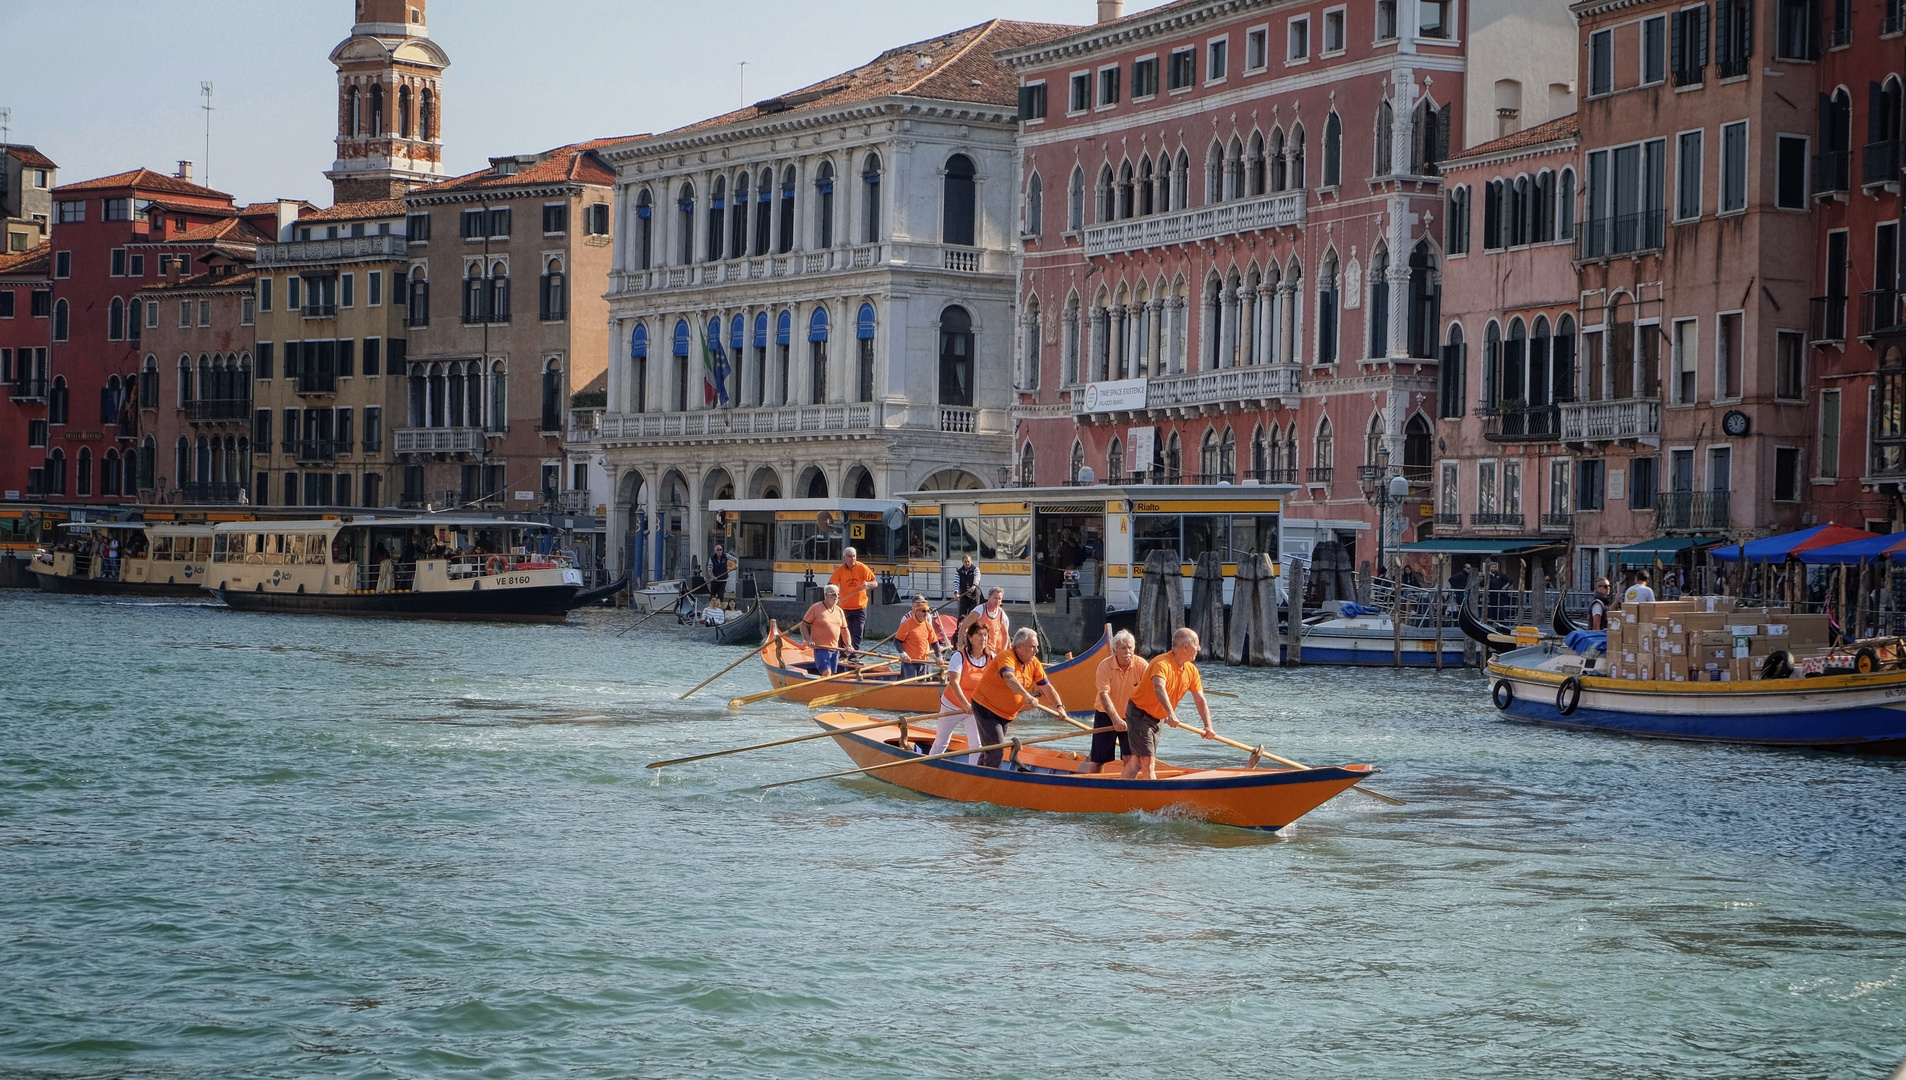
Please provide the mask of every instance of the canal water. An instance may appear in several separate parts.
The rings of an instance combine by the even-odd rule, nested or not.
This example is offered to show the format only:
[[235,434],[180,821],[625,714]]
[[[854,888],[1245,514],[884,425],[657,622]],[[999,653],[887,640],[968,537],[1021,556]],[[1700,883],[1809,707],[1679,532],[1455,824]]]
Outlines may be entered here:
[[[684,704],[676,695],[738,655],[656,623],[619,637],[626,613],[588,612],[558,626],[456,625],[237,614],[210,606],[8,594],[0,593],[8,658],[0,688],[0,1075],[38,1077],[899,1077],[1153,1076],[1883,1078],[1906,1051],[1906,762],[1832,755],[1649,743],[1517,726],[1497,720],[1474,673],[1215,670],[1220,731],[1308,762],[1376,762],[1402,810],[1347,793],[1278,837],[1141,816],[1058,816],[929,801],[871,780],[828,781],[762,794],[753,785],[845,767],[825,741],[652,772],[645,762],[803,732],[803,709],[774,703],[731,714],[724,700],[765,685],[751,663]],[[1164,757],[1218,764],[1230,752],[1168,731]]]

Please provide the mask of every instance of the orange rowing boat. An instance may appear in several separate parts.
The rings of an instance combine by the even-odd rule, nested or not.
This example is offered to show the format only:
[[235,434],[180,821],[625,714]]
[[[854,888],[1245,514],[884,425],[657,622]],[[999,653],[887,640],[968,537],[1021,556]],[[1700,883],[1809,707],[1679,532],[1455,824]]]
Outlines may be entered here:
[[[967,764],[959,757],[886,768],[869,775],[920,793],[953,801],[976,802],[1041,811],[1118,814],[1141,811],[1179,815],[1218,824],[1277,831],[1376,772],[1369,764],[1300,769],[1186,768],[1157,763],[1155,780],[1122,780],[1113,762],[1109,772],[1093,772],[1085,754],[1044,745],[1024,746],[999,769]],[[865,768],[926,754],[934,735],[931,727],[893,725],[856,731],[841,731],[870,720],[865,715],[837,712],[815,717],[859,768]],[[948,747],[956,751],[967,745],[957,732]]]
[[[811,687],[798,687],[781,696],[804,704],[824,696],[864,690],[868,692],[852,700],[855,708],[879,711],[930,713],[939,711],[944,675],[903,685],[884,685],[900,682],[897,659],[891,666],[863,665],[860,674],[827,680]],[[1098,663],[1111,653],[1109,627],[1098,643],[1081,655],[1048,666],[1048,678],[1071,712],[1092,712]],[[777,689],[816,679],[811,648],[788,637],[775,628],[759,652],[771,687]]]

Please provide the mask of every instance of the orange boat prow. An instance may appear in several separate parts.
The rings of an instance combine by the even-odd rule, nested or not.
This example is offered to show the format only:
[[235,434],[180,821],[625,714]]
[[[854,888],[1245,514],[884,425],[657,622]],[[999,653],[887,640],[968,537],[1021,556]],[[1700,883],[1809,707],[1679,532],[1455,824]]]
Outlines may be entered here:
[[[798,687],[781,696],[805,704],[824,696],[862,690],[869,692],[853,699],[853,708],[877,711],[939,713],[943,679],[937,678],[896,686],[881,685],[899,681],[898,665],[876,669],[867,674],[834,679],[808,687]],[[1047,666],[1048,678],[1070,712],[1090,712],[1096,691],[1097,664],[1110,654],[1110,630],[1082,655]],[[760,657],[766,668],[770,687],[775,689],[816,680],[811,669],[813,650],[775,630],[761,648]]]
[[[1017,761],[1028,771],[967,765],[962,757],[882,769],[871,776],[920,793],[953,801],[976,802],[1040,811],[1119,814],[1142,811],[1188,817],[1218,824],[1273,831],[1281,829],[1376,772],[1367,764],[1301,769],[1186,769],[1158,763],[1156,780],[1122,780],[1116,772],[1080,773],[1089,764],[1081,752],[1060,750],[1050,743],[1022,748]],[[836,712],[815,717],[859,768],[880,765],[923,753],[934,736],[932,727],[910,726],[906,732],[910,750],[900,748],[900,724],[848,733],[837,730],[870,721],[865,715]],[[949,748],[957,751],[965,745],[962,735],[955,734]]]

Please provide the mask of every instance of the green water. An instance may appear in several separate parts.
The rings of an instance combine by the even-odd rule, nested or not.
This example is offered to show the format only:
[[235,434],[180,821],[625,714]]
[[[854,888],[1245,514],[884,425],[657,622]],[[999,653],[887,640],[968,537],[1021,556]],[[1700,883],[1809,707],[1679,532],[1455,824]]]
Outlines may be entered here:
[[[801,708],[769,704],[736,716],[722,702],[765,684],[751,663],[684,704],[675,695],[737,656],[656,624],[617,638],[626,616],[597,611],[558,626],[450,625],[242,615],[207,607],[0,593],[0,627],[11,644],[0,697],[0,1075],[34,1077],[801,1077],[1884,1077],[1906,1051],[1906,761],[1650,743],[1511,725],[1496,719],[1474,675],[1318,670],[1212,674],[1221,731],[1312,763],[1374,761],[1403,810],[1347,794],[1276,837],[1142,816],[1060,816],[929,801],[872,780],[830,781],[762,794],[751,786],[846,767],[826,741],[653,772],[647,761],[803,732]],[[1217,763],[1236,758],[1181,733],[1166,733],[1168,760]]]

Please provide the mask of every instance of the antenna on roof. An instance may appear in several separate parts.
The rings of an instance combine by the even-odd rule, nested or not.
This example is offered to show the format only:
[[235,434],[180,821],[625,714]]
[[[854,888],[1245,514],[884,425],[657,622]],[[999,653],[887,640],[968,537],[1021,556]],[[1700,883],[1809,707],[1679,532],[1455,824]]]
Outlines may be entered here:
[[209,162],[213,89],[213,83],[209,81],[202,81],[201,86],[201,94],[204,100],[202,107],[205,113],[205,144],[204,176],[203,183],[208,187],[210,183]]
[[746,60],[738,63],[740,70],[740,105],[745,108],[748,103],[745,88],[745,74]]
[[0,144],[10,144],[10,129],[11,111],[10,107],[0,107]]

